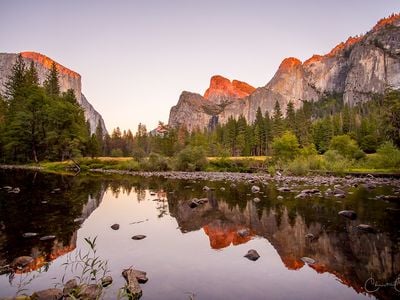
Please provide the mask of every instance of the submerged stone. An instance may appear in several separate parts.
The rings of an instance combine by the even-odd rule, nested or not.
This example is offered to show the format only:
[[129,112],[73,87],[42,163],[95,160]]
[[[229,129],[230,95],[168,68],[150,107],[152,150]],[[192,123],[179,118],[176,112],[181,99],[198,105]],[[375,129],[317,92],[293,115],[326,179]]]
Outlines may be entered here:
[[120,227],[120,225],[118,224],[114,224],[110,227],[114,230],[118,230]]
[[256,250],[252,249],[250,249],[244,257],[248,258],[249,260],[254,261],[258,260],[260,256]]
[[313,259],[308,257],[302,257],[301,259],[303,262],[308,264],[309,265],[315,264],[317,262]]

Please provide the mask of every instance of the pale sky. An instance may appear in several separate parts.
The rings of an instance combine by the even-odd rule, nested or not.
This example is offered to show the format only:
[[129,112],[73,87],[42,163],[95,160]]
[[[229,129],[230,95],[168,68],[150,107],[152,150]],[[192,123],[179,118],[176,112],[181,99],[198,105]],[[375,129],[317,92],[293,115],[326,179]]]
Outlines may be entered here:
[[0,52],[36,51],[46,55],[82,75],[82,91],[92,104],[102,115],[109,131],[117,126],[135,131],[139,122],[146,124],[149,130],[154,128],[159,120],[167,122],[170,108],[177,103],[180,93],[185,90],[203,94],[209,83],[210,76],[217,74],[244,81],[256,87],[264,86],[272,77],[284,57],[294,56],[303,61],[315,54],[323,54],[350,36],[365,33],[381,18],[400,11],[400,0],[360,0],[300,1],[290,0],[268,1],[245,0],[241,1],[181,0],[146,0],[136,1],[70,0],[66,1],[46,0],[0,0]]

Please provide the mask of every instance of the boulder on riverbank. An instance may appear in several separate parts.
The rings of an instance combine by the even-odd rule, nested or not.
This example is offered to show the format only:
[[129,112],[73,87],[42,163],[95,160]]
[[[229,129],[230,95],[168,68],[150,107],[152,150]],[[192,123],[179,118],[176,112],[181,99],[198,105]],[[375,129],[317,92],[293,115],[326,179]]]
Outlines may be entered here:
[[339,212],[338,215],[342,216],[351,220],[355,220],[357,217],[357,216],[356,212],[355,212],[351,210],[343,210]]

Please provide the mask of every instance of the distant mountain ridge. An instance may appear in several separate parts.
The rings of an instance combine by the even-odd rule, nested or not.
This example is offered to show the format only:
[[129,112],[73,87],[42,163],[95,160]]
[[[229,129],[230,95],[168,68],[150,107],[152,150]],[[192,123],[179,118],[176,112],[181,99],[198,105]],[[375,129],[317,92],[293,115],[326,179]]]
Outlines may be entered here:
[[[81,91],[81,76],[76,72],[71,70],[42,54],[35,52],[20,52],[27,66],[33,61],[38,72],[39,82],[42,85],[54,61],[56,65],[59,75],[60,90],[63,92],[71,89],[74,91],[77,101],[84,110],[85,118],[90,124],[91,133],[95,133],[97,125],[100,123],[105,134],[107,131],[104,121],[102,117],[89,102]],[[19,54],[13,53],[0,53],[0,92],[4,94],[4,85],[6,82],[9,75],[11,74],[12,68]]]
[[[285,111],[288,103],[293,102],[295,108],[301,108],[303,101],[317,101],[329,94],[342,94],[345,103],[354,104],[371,100],[375,94],[383,94],[387,88],[400,89],[400,14],[394,14],[386,18],[382,19],[368,32],[364,35],[348,38],[346,42],[341,42],[325,55],[314,55],[302,63],[299,59],[292,57],[284,59],[272,79],[264,86],[256,89],[236,90],[233,83],[219,75],[212,77],[209,88],[203,96],[189,92],[183,91],[176,106],[171,108],[169,119],[169,125],[173,127],[185,126],[190,132],[196,128],[202,129],[218,123],[225,124],[230,116],[237,119],[241,114],[251,123],[255,121],[256,112],[259,106],[263,113],[272,112],[276,101],[280,104],[282,111]],[[222,84],[215,84],[215,77],[217,82]],[[245,83],[246,87],[252,87]]]

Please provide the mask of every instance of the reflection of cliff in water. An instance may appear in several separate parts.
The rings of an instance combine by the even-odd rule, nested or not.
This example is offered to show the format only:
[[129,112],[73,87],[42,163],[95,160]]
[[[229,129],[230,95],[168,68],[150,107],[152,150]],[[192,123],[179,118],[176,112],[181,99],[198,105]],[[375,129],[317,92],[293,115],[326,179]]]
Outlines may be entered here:
[[[169,198],[171,215],[175,217],[182,232],[187,232],[202,229],[208,235],[212,249],[220,249],[228,246],[247,242],[254,234],[265,238],[274,246],[286,267],[291,270],[301,269],[305,265],[301,258],[308,257],[315,259],[316,263],[309,266],[319,273],[330,273],[336,276],[340,282],[353,288],[358,292],[364,292],[364,283],[371,275],[380,282],[394,282],[400,271],[400,261],[399,242],[398,238],[394,239],[390,232],[366,233],[359,232],[355,227],[360,221],[349,221],[337,215],[337,211],[329,208],[322,208],[317,205],[308,204],[318,217],[311,217],[300,209],[295,213],[288,207],[280,204],[264,206],[249,200],[244,208],[221,200],[217,202],[213,193],[208,193],[208,202],[193,209],[188,206],[188,199],[180,200],[174,196]],[[383,299],[390,298],[395,292],[393,288],[382,289],[373,295]],[[248,234],[244,237],[239,233],[246,228]],[[305,238],[308,233],[313,234],[314,238]]]
[[[39,173],[15,172],[11,175],[8,170],[6,174],[0,171],[0,181],[2,186],[20,187],[21,192],[17,194],[9,193],[3,189],[0,192],[0,266],[9,264],[18,256],[31,256],[35,260],[19,272],[24,272],[40,268],[58,257],[76,249],[77,231],[81,224],[99,205],[102,200],[106,186],[99,181],[94,181],[87,178],[64,176],[58,176]],[[39,238],[53,234],[57,238],[43,241]],[[23,233],[37,233],[36,237],[23,237]]]

